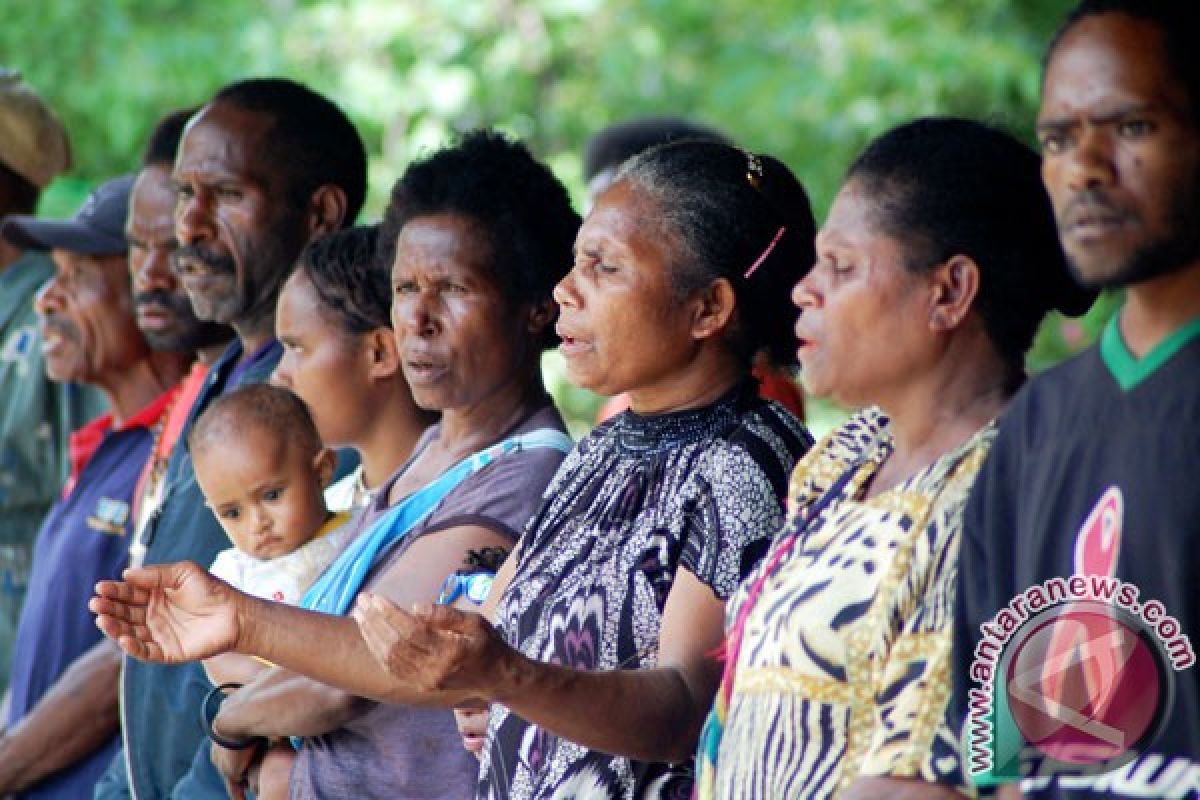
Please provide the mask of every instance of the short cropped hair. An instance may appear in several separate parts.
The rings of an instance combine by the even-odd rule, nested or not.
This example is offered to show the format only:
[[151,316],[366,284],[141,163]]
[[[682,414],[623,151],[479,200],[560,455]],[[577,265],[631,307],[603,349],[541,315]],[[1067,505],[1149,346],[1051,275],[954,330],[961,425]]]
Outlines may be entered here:
[[283,78],[257,78],[232,83],[218,91],[211,102],[225,103],[246,111],[268,115],[274,120],[268,134],[271,145],[267,153],[288,180],[293,202],[301,204],[320,186],[329,184],[340,187],[346,194],[347,206],[343,227],[352,224],[361,210],[366,194],[367,162],[364,144],[353,124],[338,106],[322,95],[297,82]]
[[1086,18],[1109,13],[1119,13],[1152,25],[1160,31],[1163,38],[1165,64],[1187,92],[1193,117],[1200,122],[1200,46],[1200,6],[1190,0],[1082,0],[1065,18],[1047,49],[1043,67],[1047,66],[1061,41],[1074,26]]
[[[390,268],[395,256],[395,245],[404,224],[417,217],[443,213],[460,215],[471,220],[485,236],[491,254],[490,265],[497,285],[511,303],[536,305],[550,300],[554,286],[567,274],[573,263],[573,245],[581,220],[571,206],[567,191],[546,165],[536,160],[524,145],[495,132],[479,131],[464,135],[460,141],[410,165],[394,187],[381,224],[379,257]],[[549,325],[543,336],[543,346],[552,347],[559,341]]]
[[1009,134],[973,120],[944,117],[919,119],[899,126],[874,139],[850,167],[846,179],[861,181],[872,199],[876,225],[905,245],[906,267],[915,273],[928,269],[956,255],[969,256],[980,270],[980,288],[974,304],[997,351],[1014,367],[1020,367],[1043,317],[1052,309],[1075,315],[1086,311],[1096,295],[1079,287],[1070,276],[1061,246],[1051,204],[1041,180],[1039,154]]
[[298,447],[304,455],[315,456],[323,446],[313,418],[304,401],[288,389],[268,384],[253,384],[240,387],[215,399],[201,414],[192,428],[187,439],[188,448],[192,453],[214,447],[255,429],[267,432],[274,440],[289,447]]
[[322,310],[331,316],[347,334],[362,334],[383,327],[391,327],[390,314],[391,290],[389,269],[375,257],[378,235],[378,225],[347,228],[315,239],[304,248],[298,260],[297,269],[307,277],[320,300]]
[[141,159],[141,167],[173,167],[182,136],[188,122],[199,109],[193,107],[173,111],[161,118],[151,133]]
[[647,116],[635,118],[611,125],[594,134],[586,143],[584,155],[584,179],[590,181],[603,170],[616,168],[635,155],[655,146],[681,140],[692,139],[732,144],[731,140],[716,129],[695,121],[673,116]]
[[790,299],[792,288],[814,264],[815,223],[808,195],[799,180],[784,163],[768,155],[756,155],[720,142],[686,140],[650,148],[626,162],[617,176],[617,182],[629,182],[654,205],[649,224],[659,226],[663,235],[676,244],[671,266],[671,283],[681,299],[721,278],[728,280],[736,296],[737,312],[729,343],[747,365],[758,351],[765,350],[772,364],[791,367],[797,361],[793,330],[796,313]]

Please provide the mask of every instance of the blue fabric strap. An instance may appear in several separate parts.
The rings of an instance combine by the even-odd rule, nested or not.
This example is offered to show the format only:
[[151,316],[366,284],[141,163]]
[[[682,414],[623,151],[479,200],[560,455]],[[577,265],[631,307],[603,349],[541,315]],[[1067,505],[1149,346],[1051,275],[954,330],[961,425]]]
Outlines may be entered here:
[[433,481],[396,504],[365,533],[357,538],[307,591],[300,605],[306,609],[343,616],[349,609],[369,572],[400,540],[432,511],[444,497],[465,479],[503,456],[533,448],[553,448],[567,454],[572,448],[574,443],[565,433],[551,429],[540,429],[515,436],[466,457]]

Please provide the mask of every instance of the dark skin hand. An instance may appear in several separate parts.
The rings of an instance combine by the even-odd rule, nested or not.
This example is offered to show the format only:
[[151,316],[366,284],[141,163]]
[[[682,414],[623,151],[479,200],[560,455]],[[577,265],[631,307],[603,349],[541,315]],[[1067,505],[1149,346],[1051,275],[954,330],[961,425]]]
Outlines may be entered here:
[[[678,763],[690,757],[719,681],[720,663],[707,655],[719,645],[723,635],[724,605],[707,586],[685,570],[680,572],[665,605],[656,667],[633,670],[582,670],[534,661],[509,646],[483,615],[441,606],[417,605],[409,612],[378,596],[362,594],[352,614],[373,657],[394,676],[402,676],[406,686],[430,693],[501,703],[523,718],[585,747],[642,760]],[[599,721],[593,710],[598,706],[612,710]],[[496,583],[505,584],[509,575],[501,575]]]

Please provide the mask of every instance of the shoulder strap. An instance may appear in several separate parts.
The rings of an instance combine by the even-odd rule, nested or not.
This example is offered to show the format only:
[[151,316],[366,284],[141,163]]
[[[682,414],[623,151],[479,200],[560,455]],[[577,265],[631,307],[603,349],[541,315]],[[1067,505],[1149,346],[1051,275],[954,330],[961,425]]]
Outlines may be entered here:
[[390,509],[365,533],[357,537],[305,594],[301,607],[326,613],[341,615],[347,612],[370,570],[400,540],[414,528],[456,487],[466,478],[504,456],[523,450],[546,447],[568,452],[573,446],[571,439],[559,430],[540,429],[512,437],[464,458],[433,481],[402,500]]

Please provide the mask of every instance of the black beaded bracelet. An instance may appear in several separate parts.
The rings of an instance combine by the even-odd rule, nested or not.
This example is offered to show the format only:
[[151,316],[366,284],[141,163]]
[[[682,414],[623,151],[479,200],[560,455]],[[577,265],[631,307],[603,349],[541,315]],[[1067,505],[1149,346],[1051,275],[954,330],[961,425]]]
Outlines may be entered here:
[[[202,725],[209,739],[221,747],[231,750],[241,750],[250,748],[259,743],[262,737],[252,737],[248,739],[237,741],[225,738],[215,731],[213,725],[215,718],[224,699],[226,689],[242,689],[243,683],[229,682],[213,687],[206,695],[201,706],[201,719]],[[220,698],[214,706],[213,698]]]

